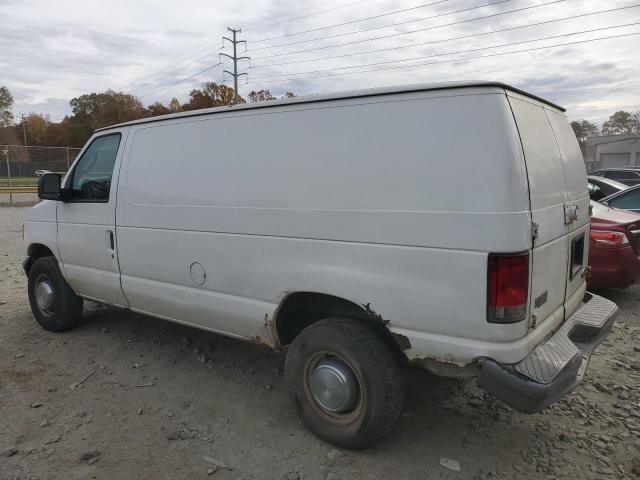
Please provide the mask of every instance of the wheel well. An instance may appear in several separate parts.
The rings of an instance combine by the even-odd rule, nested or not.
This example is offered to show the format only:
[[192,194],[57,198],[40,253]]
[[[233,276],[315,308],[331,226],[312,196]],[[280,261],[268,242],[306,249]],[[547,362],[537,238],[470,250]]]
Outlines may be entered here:
[[46,246],[42,244],[35,243],[30,245],[27,250],[27,257],[23,263],[23,267],[26,274],[28,275],[31,267],[33,263],[36,259],[51,256],[55,257],[50,249]]
[[404,348],[410,347],[406,338],[392,334],[385,321],[370,308],[369,304],[361,306],[353,302],[332,295],[309,292],[297,292],[287,295],[276,312],[275,321],[276,332],[281,346],[289,345],[306,327],[325,318],[336,317],[350,318],[361,322],[375,331],[385,340],[400,363],[404,363],[407,359],[403,352]]
[[28,256],[34,260],[38,258],[49,256],[54,256],[51,250],[47,246],[37,243],[29,245],[27,252]]

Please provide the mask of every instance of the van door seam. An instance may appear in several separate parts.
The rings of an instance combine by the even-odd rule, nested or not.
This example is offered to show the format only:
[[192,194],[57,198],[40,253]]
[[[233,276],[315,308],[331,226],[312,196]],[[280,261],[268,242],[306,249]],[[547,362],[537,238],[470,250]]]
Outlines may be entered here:
[[119,259],[119,247],[117,229],[118,196],[119,187],[120,181],[119,181],[125,159],[125,155],[127,148],[129,135],[131,128],[127,127],[125,136],[122,148],[122,152],[117,174],[115,189],[113,225],[114,237],[114,242],[115,246],[114,250],[116,263],[118,270],[118,279],[123,297],[127,305],[130,306],[130,302],[124,290],[122,280],[122,271]]

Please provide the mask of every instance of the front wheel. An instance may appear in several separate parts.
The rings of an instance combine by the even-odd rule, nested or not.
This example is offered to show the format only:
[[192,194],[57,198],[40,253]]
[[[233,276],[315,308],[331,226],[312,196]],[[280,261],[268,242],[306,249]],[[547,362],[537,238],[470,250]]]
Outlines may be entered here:
[[343,318],[329,318],[313,324],[305,329],[295,338],[288,351],[285,367],[287,385],[304,423],[315,435],[332,444],[346,448],[357,448],[365,446],[389,433],[397,422],[402,412],[404,391],[399,367],[391,349],[375,331],[360,321]]
[[81,318],[83,305],[82,298],[76,295],[61,274],[57,261],[54,257],[43,257],[34,261],[29,271],[28,278],[28,293],[31,309],[35,318],[44,329],[54,332],[64,331],[76,325]]

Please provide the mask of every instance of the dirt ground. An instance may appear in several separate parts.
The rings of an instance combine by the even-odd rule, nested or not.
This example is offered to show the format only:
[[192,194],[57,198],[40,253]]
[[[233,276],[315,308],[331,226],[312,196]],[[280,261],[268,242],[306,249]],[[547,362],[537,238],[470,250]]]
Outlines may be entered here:
[[0,479],[284,479],[288,480],[407,479],[563,479],[640,478],[640,287],[600,293],[617,302],[621,310],[611,335],[594,355],[584,384],[565,399],[538,415],[517,414],[477,388],[474,383],[439,378],[417,370],[407,371],[408,399],[404,416],[393,434],[368,449],[357,451],[336,450],[305,430],[288,398],[282,372],[284,356],[261,347],[174,324],[92,304],[85,304],[84,321],[77,329],[58,335],[39,329],[29,310],[22,261],[21,226],[25,207],[0,207]]
[[37,195],[33,193],[26,193],[14,194],[10,195],[0,191],[0,206],[9,206],[12,204],[15,206],[26,206],[30,205],[34,203],[38,200]]

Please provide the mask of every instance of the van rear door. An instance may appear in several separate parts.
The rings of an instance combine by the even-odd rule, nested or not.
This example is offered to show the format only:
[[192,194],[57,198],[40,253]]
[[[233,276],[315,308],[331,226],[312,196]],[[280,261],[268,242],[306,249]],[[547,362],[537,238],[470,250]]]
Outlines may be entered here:
[[[570,264],[566,296],[567,300],[573,297],[576,292],[585,286],[584,279],[584,272],[588,262],[588,233],[590,222],[586,169],[583,157],[575,135],[566,116],[555,110],[545,108],[545,112],[553,129],[560,153],[565,174],[565,181],[571,217],[568,225],[570,238]],[[572,314],[577,304],[575,300],[573,305],[566,305],[568,315]],[[582,300],[580,295],[577,301]],[[575,216],[572,212],[575,208]]]
[[[564,115],[548,109],[538,101],[509,92],[509,99],[520,134],[528,176],[532,221],[532,239],[530,307],[532,322],[540,323],[552,319],[560,321],[572,313],[576,305],[572,296],[580,287],[584,288],[583,270],[586,264],[588,242],[584,237],[588,228],[588,197],[585,167],[581,154],[577,156],[573,143],[579,149],[574,135],[572,141],[565,127],[570,127]],[[571,305],[564,305],[571,298]]]

